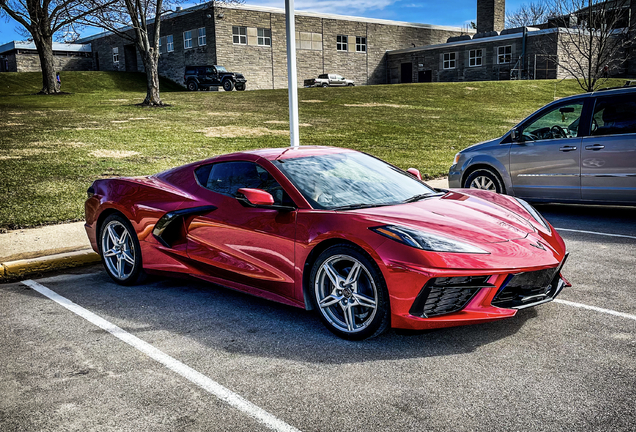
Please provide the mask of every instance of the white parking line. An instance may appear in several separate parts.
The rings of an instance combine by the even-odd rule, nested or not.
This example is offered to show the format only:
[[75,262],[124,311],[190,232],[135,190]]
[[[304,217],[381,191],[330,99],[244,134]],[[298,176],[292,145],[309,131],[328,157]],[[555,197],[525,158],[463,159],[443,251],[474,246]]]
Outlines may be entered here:
[[636,236],[622,235],[620,234],[602,233],[592,231],[580,230],[573,229],[559,228],[554,228],[558,231],[564,231],[581,233],[598,235],[612,237],[627,238],[632,239],[636,239]]
[[82,307],[63,297],[46,287],[31,280],[21,282],[95,325],[107,331],[119,339],[147,355],[208,392],[258,421],[272,430],[284,432],[301,432],[292,426],[291,426],[218,383],[161,351],[144,341]]
[[555,299],[554,302],[563,304],[575,307],[580,308],[591,310],[616,316],[629,319],[636,320],[636,315],[626,314],[628,313],[619,312],[594,306],[583,304],[560,299]]

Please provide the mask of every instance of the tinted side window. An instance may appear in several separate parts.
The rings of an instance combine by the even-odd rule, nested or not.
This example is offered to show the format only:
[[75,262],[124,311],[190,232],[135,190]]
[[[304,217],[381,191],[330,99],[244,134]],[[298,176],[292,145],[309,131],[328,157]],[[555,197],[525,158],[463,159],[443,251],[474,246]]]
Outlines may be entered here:
[[210,190],[226,195],[236,197],[239,188],[251,188],[264,190],[272,194],[275,204],[291,206],[295,204],[267,170],[252,162],[222,162],[220,163],[203,166],[198,168],[195,173],[200,184]]
[[591,135],[597,136],[600,135],[608,135],[636,133],[636,94],[629,94],[631,95],[598,98],[595,105],[591,130]]

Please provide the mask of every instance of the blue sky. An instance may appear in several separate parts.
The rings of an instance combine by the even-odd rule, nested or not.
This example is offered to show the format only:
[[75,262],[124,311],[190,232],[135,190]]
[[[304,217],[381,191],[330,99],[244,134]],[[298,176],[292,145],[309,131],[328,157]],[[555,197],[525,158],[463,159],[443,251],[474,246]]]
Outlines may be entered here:
[[[461,27],[476,19],[476,0],[450,0],[438,1],[428,0],[424,1],[416,0],[356,0],[351,2],[340,0],[295,0],[295,9],[307,11],[324,12],[355,16],[442,25]],[[23,39],[15,30],[18,25],[15,21],[0,19],[0,44]],[[244,0],[247,5],[258,5],[284,8],[285,0]],[[525,0],[508,0],[505,7],[510,11],[514,10]],[[82,36],[87,36],[100,30],[88,28],[81,32]]]

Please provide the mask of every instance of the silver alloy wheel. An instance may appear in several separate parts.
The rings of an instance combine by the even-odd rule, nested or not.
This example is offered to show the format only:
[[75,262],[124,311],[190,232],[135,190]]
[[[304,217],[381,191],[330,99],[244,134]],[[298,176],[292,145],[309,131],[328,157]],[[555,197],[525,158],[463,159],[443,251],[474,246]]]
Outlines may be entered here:
[[472,188],[493,191],[497,191],[496,183],[486,176],[477,176],[471,182],[469,187]]
[[333,255],[323,262],[316,275],[314,289],[319,308],[322,314],[333,327],[345,333],[354,333],[362,331],[370,325],[376,315],[378,304],[378,292],[375,282],[368,269],[358,260],[348,255]]
[[102,232],[101,246],[101,250],[104,261],[109,272],[112,276],[121,281],[125,280],[131,276],[135,269],[135,256],[136,252],[133,240],[129,232],[127,227],[117,220],[111,220],[104,228]]

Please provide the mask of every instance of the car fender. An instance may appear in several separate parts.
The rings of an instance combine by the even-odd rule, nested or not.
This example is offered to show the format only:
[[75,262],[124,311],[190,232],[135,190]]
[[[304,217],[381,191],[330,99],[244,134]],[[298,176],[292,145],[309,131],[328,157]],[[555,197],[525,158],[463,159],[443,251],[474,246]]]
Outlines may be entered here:
[[[461,174],[462,172],[460,187],[463,187],[463,183],[469,172],[475,171],[475,168],[480,166],[492,169],[498,173],[504,183],[505,191],[509,194],[514,194],[514,192],[511,177],[508,170],[509,156],[509,146],[505,146],[505,151],[502,147],[502,154],[498,157],[488,154],[480,154],[468,157],[461,167]],[[501,160],[504,158],[501,156],[505,156],[505,162]]]

